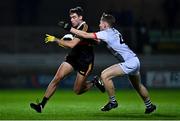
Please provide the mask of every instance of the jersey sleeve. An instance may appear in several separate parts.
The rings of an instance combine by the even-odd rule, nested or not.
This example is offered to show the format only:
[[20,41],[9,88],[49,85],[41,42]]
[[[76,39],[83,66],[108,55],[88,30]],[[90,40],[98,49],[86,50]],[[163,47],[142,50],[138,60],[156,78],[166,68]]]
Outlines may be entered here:
[[97,40],[98,39],[99,39],[105,42],[109,41],[108,40],[108,35],[106,31],[101,31],[94,33]]

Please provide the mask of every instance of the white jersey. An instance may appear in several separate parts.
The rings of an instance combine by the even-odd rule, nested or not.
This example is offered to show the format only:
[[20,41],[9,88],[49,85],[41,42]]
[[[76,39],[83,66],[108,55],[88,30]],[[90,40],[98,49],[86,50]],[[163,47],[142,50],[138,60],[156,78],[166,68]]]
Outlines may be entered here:
[[114,51],[112,51],[115,56],[117,55],[121,55],[124,60],[125,61],[126,61],[136,56],[136,55],[123,41],[123,40],[122,36],[119,31],[114,28],[108,28],[108,29],[95,33],[97,39],[99,39],[107,43],[107,47],[112,50]]

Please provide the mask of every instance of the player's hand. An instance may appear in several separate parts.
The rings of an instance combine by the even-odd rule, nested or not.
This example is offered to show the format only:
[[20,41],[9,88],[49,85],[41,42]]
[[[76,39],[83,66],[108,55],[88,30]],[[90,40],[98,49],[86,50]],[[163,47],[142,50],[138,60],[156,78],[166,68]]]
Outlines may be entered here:
[[48,34],[46,34],[45,43],[52,42],[54,42],[56,39],[56,37]]
[[61,20],[58,24],[60,27],[68,31],[70,31],[71,27],[71,26],[68,22],[62,21]]

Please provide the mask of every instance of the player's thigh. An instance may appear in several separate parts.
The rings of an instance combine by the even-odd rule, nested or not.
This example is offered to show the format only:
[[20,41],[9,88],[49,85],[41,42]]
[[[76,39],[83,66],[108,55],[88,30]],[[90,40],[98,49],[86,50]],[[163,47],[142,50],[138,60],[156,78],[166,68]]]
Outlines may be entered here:
[[73,67],[68,63],[67,62],[63,62],[59,67],[55,75],[55,78],[58,79],[62,79],[73,71]]
[[102,71],[101,76],[103,78],[110,79],[117,76],[121,76],[125,74],[121,67],[120,68],[119,64],[115,64],[111,66]]
[[83,75],[78,72],[77,71],[76,81],[75,79],[74,85],[74,89],[81,89],[85,84],[86,86],[86,79],[88,75]]
[[79,89],[80,88],[84,86],[86,86],[86,80],[89,74],[92,72],[93,68],[93,63],[86,64],[85,62],[84,65],[82,61],[81,65],[79,62],[79,65],[76,78],[74,85],[74,87]]

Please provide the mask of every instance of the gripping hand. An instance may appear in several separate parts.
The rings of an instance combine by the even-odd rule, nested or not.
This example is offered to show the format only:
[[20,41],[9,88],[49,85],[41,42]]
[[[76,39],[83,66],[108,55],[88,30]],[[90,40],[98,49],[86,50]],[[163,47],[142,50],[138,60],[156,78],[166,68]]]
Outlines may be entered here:
[[48,34],[46,34],[45,43],[52,42],[54,42],[56,39],[56,37]]
[[58,24],[60,27],[68,31],[70,31],[71,27],[72,26],[68,23],[64,21],[60,21]]

